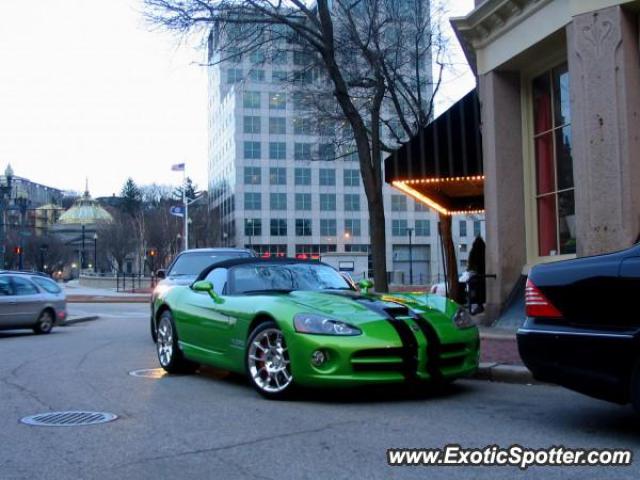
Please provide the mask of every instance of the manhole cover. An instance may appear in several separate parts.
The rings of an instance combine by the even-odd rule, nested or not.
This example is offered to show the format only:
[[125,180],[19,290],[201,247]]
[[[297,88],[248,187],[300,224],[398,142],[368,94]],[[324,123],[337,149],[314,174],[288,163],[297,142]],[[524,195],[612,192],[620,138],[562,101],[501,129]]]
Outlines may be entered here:
[[160,368],[153,369],[141,369],[130,371],[129,375],[136,377],[141,377],[145,378],[158,379],[163,377],[168,374],[164,369]]
[[77,411],[62,411],[60,412],[49,412],[25,417],[20,420],[23,424],[34,426],[42,426],[63,427],[91,425],[104,423],[112,421],[118,418],[115,414],[107,412]]

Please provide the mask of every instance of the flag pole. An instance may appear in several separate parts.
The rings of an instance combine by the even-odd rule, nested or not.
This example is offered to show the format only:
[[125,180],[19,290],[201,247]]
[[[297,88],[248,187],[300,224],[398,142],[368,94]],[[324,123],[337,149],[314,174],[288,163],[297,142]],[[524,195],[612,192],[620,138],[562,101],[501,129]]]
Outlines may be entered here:
[[189,222],[188,207],[188,199],[186,195],[186,161],[183,170],[183,184],[182,193],[184,209],[184,250],[188,250],[189,246],[189,225],[188,227]]

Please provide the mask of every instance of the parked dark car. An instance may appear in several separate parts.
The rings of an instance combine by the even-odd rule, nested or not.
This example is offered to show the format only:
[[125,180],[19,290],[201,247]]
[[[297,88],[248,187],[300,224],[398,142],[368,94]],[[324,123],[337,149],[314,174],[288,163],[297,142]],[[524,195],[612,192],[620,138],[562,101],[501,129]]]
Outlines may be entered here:
[[528,277],[525,295],[527,319],[517,336],[520,355],[537,380],[558,384],[590,396],[623,404],[630,402],[640,414],[640,318],[637,301],[640,293],[640,243],[627,250],[604,255],[574,259],[535,266]]
[[203,248],[186,250],[177,255],[173,261],[167,269],[161,269],[156,272],[157,277],[159,281],[154,290],[151,297],[151,308],[150,329],[152,338],[155,343],[156,340],[156,332],[154,304],[158,295],[172,285],[189,285],[195,281],[200,272],[209,266],[224,260],[236,257],[256,257],[254,250],[235,248]]
[[0,329],[33,329],[35,333],[42,334],[50,333],[54,325],[66,319],[66,300],[64,292],[57,283],[46,275],[33,272],[27,272],[0,270]]

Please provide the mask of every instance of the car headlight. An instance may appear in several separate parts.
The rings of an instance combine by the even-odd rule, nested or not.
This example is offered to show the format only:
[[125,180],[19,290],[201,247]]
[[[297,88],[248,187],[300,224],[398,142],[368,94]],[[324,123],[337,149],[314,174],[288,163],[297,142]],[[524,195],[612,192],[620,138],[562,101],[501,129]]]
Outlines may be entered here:
[[326,335],[353,336],[362,334],[361,330],[344,322],[318,314],[303,313],[297,314],[294,318],[294,326],[297,332],[304,333]]
[[470,314],[466,309],[461,307],[456,313],[453,317],[453,322],[457,328],[461,329],[466,328],[472,327],[475,325]]

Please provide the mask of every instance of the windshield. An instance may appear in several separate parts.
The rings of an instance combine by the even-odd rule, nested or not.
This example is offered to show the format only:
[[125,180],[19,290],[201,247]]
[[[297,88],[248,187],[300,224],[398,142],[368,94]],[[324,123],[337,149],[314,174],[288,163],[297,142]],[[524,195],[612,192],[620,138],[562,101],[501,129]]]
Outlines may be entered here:
[[169,272],[167,276],[182,276],[191,275],[195,276],[212,264],[234,257],[247,257],[250,255],[245,252],[190,252],[179,256]]
[[230,270],[230,282],[234,294],[256,292],[271,291],[314,290],[337,289],[351,290],[350,286],[340,274],[332,268],[326,265],[311,263],[294,263],[290,264],[250,264],[236,266]]

